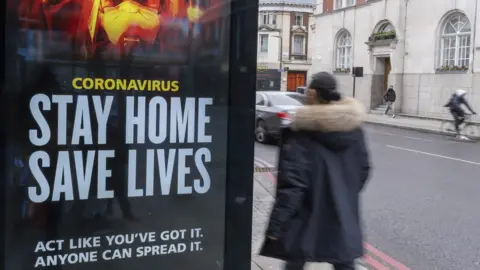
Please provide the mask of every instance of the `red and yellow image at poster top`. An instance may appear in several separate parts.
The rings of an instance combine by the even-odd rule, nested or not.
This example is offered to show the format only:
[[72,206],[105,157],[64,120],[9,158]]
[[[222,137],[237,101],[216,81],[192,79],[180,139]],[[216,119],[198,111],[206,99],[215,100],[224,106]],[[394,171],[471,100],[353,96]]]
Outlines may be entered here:
[[75,41],[87,42],[91,46],[104,46],[107,41],[109,46],[123,46],[125,41],[133,41],[139,43],[152,43],[161,41],[162,37],[159,31],[166,25],[170,25],[174,22],[187,22],[191,24],[197,23],[202,17],[207,9],[221,0],[210,0],[204,3],[197,3],[203,0],[72,0],[9,0],[9,8],[16,8],[22,28],[31,30],[58,31],[70,34]]

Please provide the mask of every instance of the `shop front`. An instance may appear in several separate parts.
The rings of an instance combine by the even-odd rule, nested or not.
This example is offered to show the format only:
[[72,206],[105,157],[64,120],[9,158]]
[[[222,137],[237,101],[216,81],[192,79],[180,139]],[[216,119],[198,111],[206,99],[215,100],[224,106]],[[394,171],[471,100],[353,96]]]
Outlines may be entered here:
[[257,67],[257,88],[255,88],[259,91],[279,91],[281,88],[281,73],[279,69],[269,69],[265,67]]

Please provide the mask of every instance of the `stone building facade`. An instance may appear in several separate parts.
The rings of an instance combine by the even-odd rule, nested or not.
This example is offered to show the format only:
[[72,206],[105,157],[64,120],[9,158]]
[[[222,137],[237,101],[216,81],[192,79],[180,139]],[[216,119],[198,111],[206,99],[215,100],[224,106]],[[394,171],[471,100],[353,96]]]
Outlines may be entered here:
[[334,72],[340,84],[340,89],[344,94],[353,95],[353,78],[351,72],[352,67],[363,67],[364,76],[356,79],[355,96],[366,104],[372,110],[382,103],[382,94],[388,85],[393,85],[397,92],[398,101],[396,105],[397,112],[412,115],[440,118],[449,117],[448,112],[443,106],[454,91],[460,88],[468,91],[468,99],[475,110],[480,111],[480,18],[480,0],[318,0],[316,14],[316,38],[313,47],[312,72],[323,71]]

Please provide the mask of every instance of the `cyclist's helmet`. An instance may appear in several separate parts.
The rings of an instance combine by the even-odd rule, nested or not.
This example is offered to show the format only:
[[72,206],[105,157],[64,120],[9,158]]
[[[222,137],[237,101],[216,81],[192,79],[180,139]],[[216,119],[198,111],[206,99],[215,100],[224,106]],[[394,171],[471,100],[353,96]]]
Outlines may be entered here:
[[465,90],[461,89],[457,89],[455,93],[455,95],[460,97],[464,96],[467,92]]

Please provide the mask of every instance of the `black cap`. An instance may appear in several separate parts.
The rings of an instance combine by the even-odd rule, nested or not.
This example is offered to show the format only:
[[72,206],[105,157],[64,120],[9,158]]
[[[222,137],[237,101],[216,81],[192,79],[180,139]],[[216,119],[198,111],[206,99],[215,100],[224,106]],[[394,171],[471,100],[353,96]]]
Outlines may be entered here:
[[313,75],[309,87],[310,89],[314,89],[319,90],[319,89],[332,90],[336,90],[337,84],[336,80],[332,75],[327,72],[320,72]]
[[335,78],[330,73],[326,72],[320,72],[313,75],[309,87],[311,89],[315,89],[317,93],[317,96],[325,101],[336,101],[340,100],[341,96],[337,90],[337,83]]

